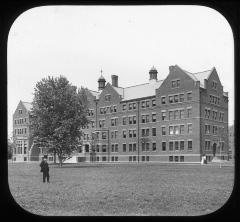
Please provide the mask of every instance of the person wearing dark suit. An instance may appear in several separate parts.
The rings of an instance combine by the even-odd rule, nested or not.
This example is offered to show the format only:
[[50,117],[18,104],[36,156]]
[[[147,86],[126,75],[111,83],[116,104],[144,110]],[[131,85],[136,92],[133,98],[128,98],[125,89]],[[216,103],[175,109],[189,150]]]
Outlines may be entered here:
[[50,178],[49,173],[49,168],[47,160],[47,158],[44,158],[40,164],[41,170],[40,172],[44,173],[43,174],[43,183],[45,183],[46,178],[48,183],[49,183],[49,176]]

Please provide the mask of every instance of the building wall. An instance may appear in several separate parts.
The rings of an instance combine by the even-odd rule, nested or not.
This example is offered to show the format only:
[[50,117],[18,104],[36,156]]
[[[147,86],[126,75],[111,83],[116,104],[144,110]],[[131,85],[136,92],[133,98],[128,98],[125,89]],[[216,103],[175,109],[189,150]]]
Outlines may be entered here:
[[[30,133],[29,124],[29,115],[28,111],[25,107],[21,101],[20,101],[13,115],[13,136],[16,146],[16,148],[13,153],[13,161],[20,162],[28,161],[29,159],[29,151],[31,146],[31,142],[29,139]],[[27,145],[24,147],[24,143]],[[25,152],[24,153],[24,148],[25,148]],[[22,151],[21,149],[20,147],[22,147]]]
[[[223,87],[215,70],[214,70],[208,80],[205,80],[205,89],[201,89],[201,141],[203,152],[208,156],[210,161],[214,155],[213,147],[215,143],[217,147],[215,155],[224,159],[228,159],[228,148],[229,150],[228,141],[228,98],[223,95]],[[206,132],[205,125],[210,125],[210,132]],[[213,131],[213,126],[217,127],[217,131],[215,134]],[[206,146],[205,141],[210,141],[210,148],[207,144]],[[224,143],[223,148],[219,148],[220,143]],[[210,110],[209,115],[206,115],[206,109]],[[220,118],[220,112],[223,113],[223,118]],[[213,82],[217,83],[216,87],[213,86]],[[216,99],[213,99],[213,95]],[[214,116],[214,111],[216,113]]]
[[[228,142],[226,127],[228,123],[228,106],[227,97],[222,96],[217,110],[225,113],[222,122],[209,120],[204,117],[205,107],[206,105],[212,109],[217,109],[215,104],[209,105],[209,95],[213,93],[209,87],[205,89],[202,88],[199,81],[195,81],[180,69],[171,67],[169,74],[160,87],[156,91],[156,95],[154,96],[128,101],[122,101],[121,98],[111,86],[110,84],[107,84],[100,97],[97,107],[97,129],[89,127],[85,132],[90,136],[92,131],[99,130],[104,130],[110,136],[103,140],[99,139],[94,141],[94,145],[98,144],[101,145],[105,144],[107,148],[105,153],[97,152],[95,155],[99,157],[100,163],[103,155],[108,162],[108,155],[110,162],[137,162],[139,157],[139,162],[200,162],[202,155],[207,154],[205,148],[205,139],[213,141],[220,137],[205,135],[205,124],[209,122],[225,128],[222,136],[222,140],[226,145]],[[149,128],[149,135],[147,140],[143,138],[149,143],[149,151],[142,151],[142,128]],[[216,73],[213,73],[209,80],[210,83],[213,79],[218,82],[219,88],[213,92],[217,95],[223,95],[223,89]],[[174,126],[184,125],[184,133],[176,132],[171,135],[169,127]],[[180,110],[183,110],[183,116],[176,119],[170,119],[170,111]],[[116,105],[117,112],[100,113],[100,108]],[[128,120],[129,116],[136,116],[136,124],[129,124]],[[142,115],[149,115],[149,122],[142,124]],[[169,96],[173,96],[173,100],[175,95],[178,95],[178,102],[169,102]],[[118,118],[118,124],[115,126],[111,126],[111,118]],[[129,138],[129,130],[136,130],[136,137]],[[136,147],[134,151],[129,151],[129,144],[135,143]],[[145,108],[141,107],[143,101],[149,101],[149,107]],[[105,120],[105,127],[99,128],[99,120]],[[171,82],[179,80],[179,86],[173,87]],[[129,110],[129,104],[135,103],[136,109]],[[113,144],[118,144],[118,152],[114,152],[115,147],[111,148]],[[152,114],[156,113],[156,121],[152,123]],[[166,126],[166,135],[162,135],[162,127]],[[111,137],[113,131],[117,131],[117,138]],[[166,118],[162,120],[162,112],[166,110]],[[123,117],[127,117],[127,124],[123,126]],[[105,100],[105,95],[111,95],[110,101]],[[85,153],[86,161],[90,160],[89,153]],[[152,136],[152,128],[156,128],[156,135]],[[188,141],[192,141],[192,148],[188,149]],[[152,151],[152,143],[156,143],[156,150]],[[224,156],[227,151],[227,145],[221,153]],[[188,133],[188,124],[192,124],[192,129]],[[126,130],[127,136],[123,138],[123,130]],[[163,151],[163,142],[166,142],[166,149]],[[173,150],[170,150],[170,142],[173,142]],[[165,104],[162,103],[162,96],[165,96]],[[184,147],[182,150],[180,147],[182,143],[184,140]],[[126,151],[123,151],[123,144],[126,144]],[[178,150],[176,150],[175,143],[178,142]],[[122,111],[125,103],[126,110]],[[152,106],[154,99],[156,105]],[[184,101],[180,101],[180,93],[181,97]],[[89,141],[85,140],[86,144]]]

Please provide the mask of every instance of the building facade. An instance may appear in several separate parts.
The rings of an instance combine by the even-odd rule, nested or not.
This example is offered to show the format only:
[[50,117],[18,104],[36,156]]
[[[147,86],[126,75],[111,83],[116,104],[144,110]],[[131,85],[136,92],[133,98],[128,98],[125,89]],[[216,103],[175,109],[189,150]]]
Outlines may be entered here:
[[30,138],[31,134],[30,129],[30,123],[31,119],[29,111],[30,111],[31,107],[31,103],[20,101],[13,115],[13,140],[15,145],[13,149],[13,153],[12,160],[15,162],[25,162],[30,160],[29,152],[31,148],[32,144],[32,142]]
[[189,73],[177,65],[169,67],[169,73],[164,80],[158,80],[157,71],[154,67],[149,71],[149,80],[147,83],[125,88],[118,86],[118,76],[112,74],[112,83],[106,83],[105,77],[101,76],[98,80],[98,91],[87,90],[87,96],[89,104],[89,125],[83,128],[83,145],[76,158],[76,162],[129,162],[133,163],[140,162],[178,162],[199,163],[204,154],[209,162],[215,158],[228,159],[228,94],[224,91],[217,72],[215,68],[203,72],[195,73]]
[[45,148],[46,147],[36,146],[31,135],[32,134],[31,127],[31,122],[32,118],[31,113],[32,104],[30,102],[26,102],[20,101],[13,115],[13,141],[15,145],[13,149],[13,153],[12,158],[13,162],[19,162],[38,161],[42,160],[42,159],[47,153],[48,159],[51,162],[53,162],[53,155],[48,155]]

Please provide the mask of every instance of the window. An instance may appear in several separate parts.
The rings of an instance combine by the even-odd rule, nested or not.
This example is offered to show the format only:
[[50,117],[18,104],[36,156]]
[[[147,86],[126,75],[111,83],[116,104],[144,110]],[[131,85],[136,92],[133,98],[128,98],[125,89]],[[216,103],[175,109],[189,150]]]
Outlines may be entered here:
[[170,141],[169,144],[169,150],[172,151],[173,151],[173,141]]
[[126,125],[127,123],[127,117],[123,117],[122,119],[123,121],[123,125]]
[[150,147],[150,144],[148,143],[146,143],[146,151],[149,151]]
[[156,136],[156,128],[152,128],[152,136]]
[[133,158],[133,161],[136,161],[136,156],[133,156],[132,160]]
[[141,104],[142,106],[140,107],[145,108],[146,106],[146,102],[144,101],[143,100]]
[[152,114],[152,122],[156,122],[156,114]]
[[162,126],[162,135],[166,135],[166,127],[164,126]]
[[133,124],[133,117],[131,116],[129,116],[129,123],[130,125]]
[[208,151],[210,150],[210,141],[206,140],[205,143],[205,150]]
[[107,136],[106,132],[102,132],[102,139],[106,139],[107,137]]
[[146,108],[149,108],[150,104],[150,101],[148,99],[146,102]]
[[180,141],[180,150],[184,150],[184,141]]
[[191,134],[192,132],[192,124],[187,124],[188,129],[187,133],[188,131],[188,134]]
[[121,131],[123,132],[123,138],[126,138],[126,130]]
[[132,150],[133,148],[133,152],[136,152],[136,143],[133,143]]
[[161,102],[162,104],[166,104],[166,97],[164,96],[161,97]]
[[112,156],[111,159],[112,163],[114,160],[114,156]]
[[179,125],[175,125],[177,126],[174,126],[174,134],[177,135],[179,134]]
[[218,127],[217,126],[213,126],[213,134],[216,135],[217,135],[218,131]]
[[162,151],[166,151],[166,142],[162,142]]
[[152,142],[152,151],[156,151],[156,142]]
[[142,156],[142,161],[145,161],[145,156]]
[[132,156],[129,156],[129,162],[132,161]]
[[192,150],[192,141],[188,141],[188,150]]
[[169,135],[173,135],[174,133],[174,127],[173,126],[169,126]]
[[115,161],[118,161],[118,156],[115,156]]
[[123,152],[126,152],[126,144],[123,144]]
[[179,94],[179,102],[184,102],[184,94]]
[[184,134],[184,125],[180,125],[180,133],[181,135]]
[[187,118],[190,118],[192,115],[192,108],[187,108]]
[[102,145],[102,152],[106,152],[107,150],[106,145]]
[[173,103],[173,96],[169,96],[169,103]]
[[133,131],[131,130],[129,130],[129,138],[132,138],[133,136]]
[[172,82],[172,88],[176,88],[176,81],[172,81],[171,84]]
[[169,162],[173,162],[173,156],[169,156]]
[[216,90],[217,88],[217,82],[213,81],[212,82],[212,88]]
[[180,156],[180,162],[184,162],[184,156]]
[[111,147],[111,149],[112,147],[111,152],[115,152],[114,148],[114,144],[112,144]]
[[117,108],[118,107],[114,106],[113,107],[114,112],[117,112]]
[[187,93],[187,99],[188,101],[192,100],[192,92],[188,92],[190,93]]
[[133,124],[136,124],[136,116],[133,116]]
[[131,103],[129,103],[129,105],[128,109],[131,110],[133,109],[133,104]]
[[205,108],[205,118],[209,119],[210,118],[211,110],[207,108]]
[[103,155],[102,160],[102,161],[106,161],[107,160],[105,155],[104,157]]
[[175,162],[178,162],[178,156],[175,156],[174,160],[175,158]]
[[126,109],[126,103],[122,104],[122,111],[125,111]]
[[22,114],[22,109],[19,109],[18,112],[20,114]]
[[149,159],[149,156],[146,156],[146,160],[148,163]]
[[111,100],[111,96],[112,95],[108,94],[106,95],[105,96],[105,101],[110,101]]
[[179,95],[174,95],[174,101],[176,104],[179,100]]
[[169,120],[173,120],[174,116],[174,112],[173,111],[169,111]]
[[182,110],[184,109],[180,110],[180,119],[184,119],[184,110]]
[[155,107],[156,105],[156,100],[154,98],[152,101],[152,107]]
[[179,150],[179,145],[178,141],[175,141],[175,150]]
[[205,134],[210,134],[211,130],[210,132],[210,125],[205,124]]
[[162,111],[162,119],[163,121],[166,120],[166,111]]
[[136,130],[133,130],[133,137],[136,137]]
[[115,144],[115,152],[118,152],[118,144]]
[[145,147],[146,143],[142,143],[142,151],[145,151],[147,149]]
[[111,121],[111,126],[117,126],[118,124],[118,118],[112,118]]
[[175,121],[177,119],[179,119],[179,110],[175,110],[174,113],[174,117]]
[[114,132],[111,132],[111,137],[113,140],[114,136]]

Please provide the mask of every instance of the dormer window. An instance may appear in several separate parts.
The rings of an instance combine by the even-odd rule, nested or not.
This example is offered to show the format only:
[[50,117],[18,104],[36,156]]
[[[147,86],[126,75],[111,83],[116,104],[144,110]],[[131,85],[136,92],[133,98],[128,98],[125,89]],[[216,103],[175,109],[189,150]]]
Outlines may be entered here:
[[20,114],[22,114],[22,109],[19,109],[18,112]]

